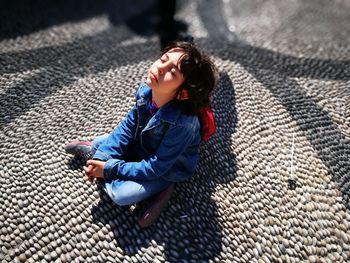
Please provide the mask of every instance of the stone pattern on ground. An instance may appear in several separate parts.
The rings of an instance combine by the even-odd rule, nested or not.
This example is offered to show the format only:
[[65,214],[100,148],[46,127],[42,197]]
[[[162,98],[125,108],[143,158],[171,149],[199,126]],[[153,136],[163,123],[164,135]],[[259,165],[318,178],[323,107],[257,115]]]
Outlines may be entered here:
[[[192,179],[178,185],[168,207],[153,227],[141,231],[128,208],[116,206],[92,184],[83,182],[81,168],[83,163],[64,153],[63,145],[72,139],[89,139],[111,131],[134,103],[133,94],[153,60],[157,57],[159,46],[155,37],[149,39],[137,36],[124,25],[110,26],[106,17],[100,16],[78,22],[69,22],[21,37],[0,41],[0,196],[0,262],[301,262],[350,262],[350,70],[349,5],[347,1],[336,1],[331,5],[326,1],[263,1],[212,1],[181,1],[178,16],[191,24],[189,29],[201,47],[211,54],[220,71],[220,79],[213,98],[213,109],[217,124],[217,132],[209,142],[201,145],[198,170]],[[292,179],[297,183],[294,191],[288,182]]]

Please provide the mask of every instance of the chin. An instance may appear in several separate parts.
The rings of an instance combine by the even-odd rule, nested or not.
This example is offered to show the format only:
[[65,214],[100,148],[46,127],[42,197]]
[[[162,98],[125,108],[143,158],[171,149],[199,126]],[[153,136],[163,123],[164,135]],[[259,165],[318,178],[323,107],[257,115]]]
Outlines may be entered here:
[[146,83],[148,86],[149,87],[152,89],[153,88],[153,84],[151,80],[149,79],[147,79]]

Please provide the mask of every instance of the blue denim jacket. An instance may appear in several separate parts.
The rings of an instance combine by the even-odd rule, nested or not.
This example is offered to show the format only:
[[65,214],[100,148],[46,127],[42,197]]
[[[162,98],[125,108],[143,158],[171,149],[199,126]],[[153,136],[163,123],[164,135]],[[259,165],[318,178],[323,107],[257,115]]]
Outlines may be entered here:
[[[201,139],[200,134],[200,124],[197,116],[189,116],[182,113],[175,100],[169,102],[163,106],[149,119],[149,114],[146,108],[147,104],[151,99],[151,90],[146,84],[142,84],[139,88],[136,94],[136,105],[129,111],[127,115],[117,126],[108,137],[106,141],[99,146],[93,158],[105,161],[104,170],[104,175],[106,179],[119,178],[134,180],[153,180],[161,177],[166,180],[174,182],[182,181],[192,176],[195,170],[198,159],[198,152]],[[130,150],[131,144],[134,150],[134,154],[140,156],[141,161],[129,161],[125,160],[125,153]]]

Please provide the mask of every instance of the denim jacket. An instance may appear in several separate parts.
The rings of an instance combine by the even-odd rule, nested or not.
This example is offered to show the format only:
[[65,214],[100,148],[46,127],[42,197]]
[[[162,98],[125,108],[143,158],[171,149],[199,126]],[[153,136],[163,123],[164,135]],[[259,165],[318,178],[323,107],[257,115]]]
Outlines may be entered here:
[[[106,179],[119,178],[134,180],[152,180],[160,178],[173,182],[183,181],[193,175],[198,159],[199,144],[201,140],[200,133],[200,123],[197,116],[190,116],[182,113],[175,100],[169,102],[163,106],[149,119],[149,114],[146,108],[147,104],[151,99],[151,90],[146,84],[142,84],[136,93],[136,104],[128,113],[126,117],[121,121],[108,137],[106,141],[99,146],[93,158],[105,161],[104,170],[104,175]],[[124,156],[130,146],[135,144],[139,146],[138,154],[142,156],[141,161],[126,161]]]

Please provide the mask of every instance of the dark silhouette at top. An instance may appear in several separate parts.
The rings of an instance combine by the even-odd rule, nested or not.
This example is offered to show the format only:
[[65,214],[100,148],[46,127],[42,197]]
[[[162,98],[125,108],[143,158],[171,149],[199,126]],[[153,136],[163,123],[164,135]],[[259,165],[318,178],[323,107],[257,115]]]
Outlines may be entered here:
[[[0,7],[0,39],[14,38],[25,35],[57,25],[69,22],[76,22],[101,15],[107,15],[111,24],[116,25],[127,22],[129,22],[130,29],[134,30],[133,27],[135,23],[131,22],[133,18],[142,19],[138,21],[138,26],[134,29],[138,33],[149,32],[150,22],[144,22],[152,20],[152,17],[158,15],[157,1],[153,0],[135,1],[131,3],[120,0],[103,0],[99,1],[93,0],[74,0],[70,1],[60,0],[53,1],[37,0],[30,1],[20,0],[6,0],[1,2]],[[140,32],[140,24],[144,30]],[[153,27],[153,33],[155,32]]]
[[60,0],[49,2],[42,0],[31,1],[17,0],[4,0],[0,5],[0,40],[22,36],[57,25],[69,22],[76,22],[101,15],[106,15],[112,25],[126,24],[135,34],[149,36],[158,33],[160,41],[161,48],[163,48],[172,41],[182,38],[181,34],[187,30],[187,25],[180,21],[176,21],[174,17],[176,10],[176,0],[163,1],[149,0],[128,2],[120,0],[103,0],[99,1],[93,0],[76,0],[70,1]]

